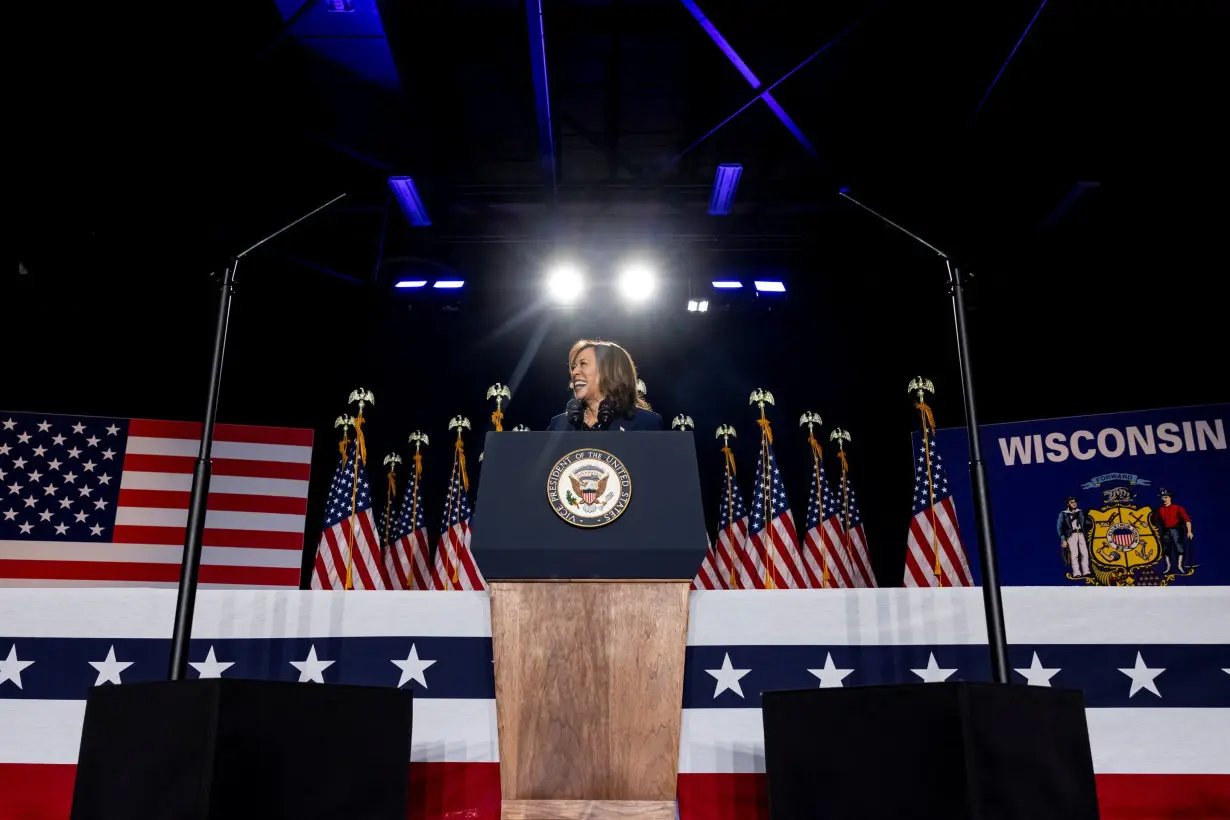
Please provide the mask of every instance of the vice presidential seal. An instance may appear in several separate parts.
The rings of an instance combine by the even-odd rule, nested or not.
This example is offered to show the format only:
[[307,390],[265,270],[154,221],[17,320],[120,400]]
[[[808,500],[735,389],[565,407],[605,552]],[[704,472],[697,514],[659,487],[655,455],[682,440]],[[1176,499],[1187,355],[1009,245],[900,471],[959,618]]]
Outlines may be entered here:
[[629,474],[623,462],[608,452],[595,449],[582,449],[568,453],[553,465],[548,479],[547,490],[548,500],[558,516],[572,525],[588,528],[603,526],[617,519],[626,509],[631,497],[631,483]]

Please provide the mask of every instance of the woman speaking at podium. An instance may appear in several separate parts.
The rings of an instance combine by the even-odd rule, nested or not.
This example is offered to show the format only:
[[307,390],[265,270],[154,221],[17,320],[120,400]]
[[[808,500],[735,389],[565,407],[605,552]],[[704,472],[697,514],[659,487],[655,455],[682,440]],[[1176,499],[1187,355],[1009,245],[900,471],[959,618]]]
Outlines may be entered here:
[[565,413],[553,417],[548,429],[553,431],[590,430],[649,431],[663,429],[663,420],[636,391],[637,375],[633,360],[626,350],[614,342],[582,339],[573,344],[568,357],[569,385],[574,397],[568,402]]

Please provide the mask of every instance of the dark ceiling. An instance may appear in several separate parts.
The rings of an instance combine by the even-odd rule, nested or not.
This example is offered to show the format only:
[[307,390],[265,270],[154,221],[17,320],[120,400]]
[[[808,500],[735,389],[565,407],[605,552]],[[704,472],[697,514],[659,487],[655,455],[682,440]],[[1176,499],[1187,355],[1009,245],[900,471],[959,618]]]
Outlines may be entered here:
[[[353,0],[351,12],[330,13],[333,0],[260,2],[129,5],[91,4],[63,12],[46,4],[24,4],[16,114],[7,130],[19,140],[16,194],[21,258],[31,268],[68,259],[93,266],[110,259],[132,272],[211,265],[339,192],[347,199],[274,246],[280,254],[355,280],[371,281],[383,263],[409,256],[464,270],[476,281],[498,259],[535,259],[558,248],[651,245],[690,255],[699,270],[711,261],[812,253],[855,260],[898,240],[835,195],[841,185],[974,266],[1009,268],[1020,259],[1105,257],[1127,234],[1159,250],[1201,229],[1189,221],[1225,177],[1223,132],[1215,117],[1225,77],[1214,4],[1035,1],[752,3],[711,0],[542,0],[549,127],[535,81],[532,27],[538,4],[506,0]],[[435,224],[414,229],[388,200],[389,174],[413,176]],[[716,218],[705,214],[716,165],[738,162],[745,166],[734,215]],[[708,32],[717,31],[761,85],[754,87]]]

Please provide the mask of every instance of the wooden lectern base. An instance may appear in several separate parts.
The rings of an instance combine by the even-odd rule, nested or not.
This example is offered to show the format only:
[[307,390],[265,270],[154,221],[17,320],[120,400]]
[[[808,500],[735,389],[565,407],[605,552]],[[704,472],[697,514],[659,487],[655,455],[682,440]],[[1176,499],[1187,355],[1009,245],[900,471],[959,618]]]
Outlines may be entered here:
[[541,820],[560,818],[670,818],[674,816],[688,612],[689,581],[491,582],[490,587],[502,792],[505,817]]
[[503,800],[500,820],[675,820],[675,801],[637,801],[539,800]]

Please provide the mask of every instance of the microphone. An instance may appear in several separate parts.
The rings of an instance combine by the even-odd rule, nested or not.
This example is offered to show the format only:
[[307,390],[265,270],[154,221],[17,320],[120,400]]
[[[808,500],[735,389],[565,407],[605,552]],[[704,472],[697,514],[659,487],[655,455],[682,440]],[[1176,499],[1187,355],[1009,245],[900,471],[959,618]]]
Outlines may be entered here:
[[568,422],[576,429],[585,429],[583,418],[584,408],[584,402],[575,398],[568,401],[566,405],[566,414]]
[[610,403],[607,399],[603,399],[600,403],[597,412],[597,429],[605,430],[609,427],[614,415],[613,409]]

